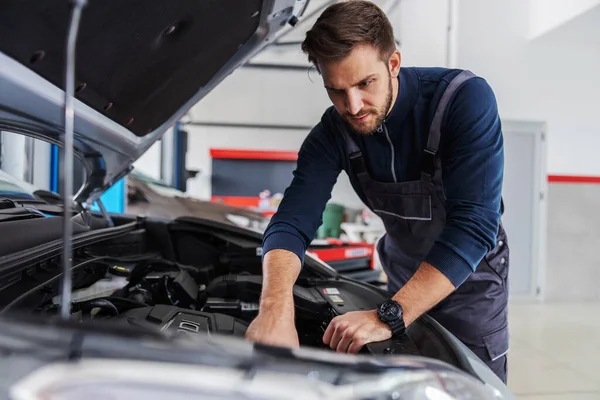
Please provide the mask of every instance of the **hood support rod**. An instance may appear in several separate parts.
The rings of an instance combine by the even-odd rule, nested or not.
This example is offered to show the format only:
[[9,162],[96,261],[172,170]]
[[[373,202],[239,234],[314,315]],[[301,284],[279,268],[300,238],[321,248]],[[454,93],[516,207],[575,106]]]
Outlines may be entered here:
[[101,199],[99,197],[96,201],[101,213],[107,222],[108,226],[110,227],[114,227],[115,225],[113,220],[107,211]]
[[63,144],[63,193],[64,209],[63,232],[63,253],[62,257],[63,269],[63,278],[61,292],[61,318],[67,320],[70,316],[72,284],[72,228],[71,215],[73,200],[73,167],[74,105],[75,59],[76,42],[82,11],[88,0],[71,0],[72,10],[67,40],[66,57],[66,68],[65,77],[66,81],[65,96],[65,130]]

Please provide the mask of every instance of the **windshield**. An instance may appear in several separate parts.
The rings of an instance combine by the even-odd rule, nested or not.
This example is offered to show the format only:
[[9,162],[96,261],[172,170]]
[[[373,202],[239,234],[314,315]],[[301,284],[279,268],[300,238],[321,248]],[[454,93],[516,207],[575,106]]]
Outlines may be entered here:
[[35,198],[34,192],[35,192],[39,189],[26,182],[18,180],[4,171],[0,169],[0,196],[7,197],[15,196],[22,197],[26,197]]

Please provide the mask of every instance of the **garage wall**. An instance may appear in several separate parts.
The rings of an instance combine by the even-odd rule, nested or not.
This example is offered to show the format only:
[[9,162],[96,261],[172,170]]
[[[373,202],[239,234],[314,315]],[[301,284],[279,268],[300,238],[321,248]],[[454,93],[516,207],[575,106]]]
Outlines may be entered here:
[[147,175],[155,179],[161,179],[161,141],[157,141],[159,142],[154,143],[151,148],[134,163],[134,168],[142,173]]
[[549,209],[548,228],[546,286],[546,299],[550,301],[565,301],[579,300],[583,301],[600,300],[600,256],[597,252],[600,241],[600,215],[597,211],[597,207],[600,200],[600,184],[572,183],[552,183],[549,187],[549,198],[548,205]]
[[[28,162],[25,150],[26,137],[9,132],[4,132],[0,131],[0,139],[1,143],[0,152],[0,166],[4,172],[16,178],[16,179],[25,180],[25,172],[28,167]],[[17,151],[14,149],[22,149],[22,151]]]
[[[534,24],[529,6],[540,2],[519,0],[459,0],[457,61],[459,67],[468,68],[485,77],[493,85],[503,118],[546,121],[548,131],[547,168],[550,175],[600,175],[600,164],[597,160],[597,150],[600,146],[600,127],[596,116],[600,107],[600,101],[592,88],[600,88],[600,7],[587,0],[568,2],[578,9],[560,15],[571,19],[560,21],[551,18],[553,29],[547,31]],[[600,298],[598,286],[600,266],[595,250],[600,239],[599,225],[592,208],[600,201],[600,186],[596,184],[550,183],[548,188],[547,241],[545,300],[592,300]],[[545,2],[545,8],[551,7],[553,2]],[[560,2],[560,7],[566,7],[566,2]],[[494,16],[481,19],[482,15]]]
[[435,66],[442,66],[447,65],[448,45],[449,0],[401,0],[400,6],[388,16],[394,28],[397,37],[401,43],[400,49],[402,54],[402,65]]
[[460,0],[458,34],[458,66],[471,69],[489,80],[497,95],[501,112],[504,117],[513,119],[546,121],[548,126],[548,170],[550,174],[600,175],[600,164],[596,160],[596,150],[600,145],[600,127],[596,118],[600,104],[595,90],[589,90],[600,86],[600,6],[574,18],[539,37],[529,40],[530,30],[530,14],[529,1],[519,0]]

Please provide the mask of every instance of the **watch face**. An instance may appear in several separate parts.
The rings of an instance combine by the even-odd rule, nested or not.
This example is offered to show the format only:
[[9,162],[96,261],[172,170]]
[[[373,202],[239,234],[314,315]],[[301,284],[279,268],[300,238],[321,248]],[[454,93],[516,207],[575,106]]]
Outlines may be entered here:
[[390,305],[385,312],[386,316],[391,317],[397,316],[399,311],[397,306],[395,305]]
[[386,320],[390,320],[398,317],[400,312],[400,310],[398,306],[394,303],[392,303],[386,302],[381,305],[380,310],[381,317]]

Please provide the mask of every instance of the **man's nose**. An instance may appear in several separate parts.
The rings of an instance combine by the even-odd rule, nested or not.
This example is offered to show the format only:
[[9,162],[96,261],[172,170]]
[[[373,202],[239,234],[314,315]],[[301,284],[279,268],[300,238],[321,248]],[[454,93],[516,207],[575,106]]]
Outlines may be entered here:
[[352,115],[357,115],[363,107],[364,104],[360,95],[351,91],[347,94],[346,103],[347,112],[351,114]]

